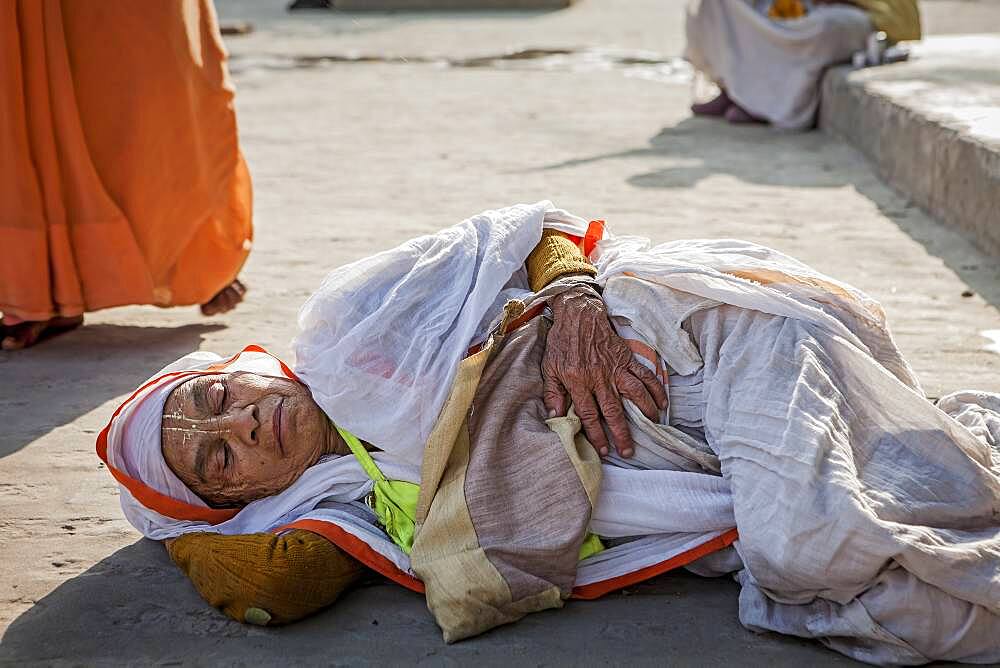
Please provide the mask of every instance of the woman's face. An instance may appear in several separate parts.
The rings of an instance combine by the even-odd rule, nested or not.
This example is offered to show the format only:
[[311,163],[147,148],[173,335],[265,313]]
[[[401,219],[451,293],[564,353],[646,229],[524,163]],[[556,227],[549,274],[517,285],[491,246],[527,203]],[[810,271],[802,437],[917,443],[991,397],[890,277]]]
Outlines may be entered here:
[[320,458],[331,435],[331,425],[304,385],[286,378],[270,377],[247,372],[196,376],[175,388],[164,405],[161,431],[163,455],[169,467],[191,489],[211,506],[230,506],[243,505],[286,489]]

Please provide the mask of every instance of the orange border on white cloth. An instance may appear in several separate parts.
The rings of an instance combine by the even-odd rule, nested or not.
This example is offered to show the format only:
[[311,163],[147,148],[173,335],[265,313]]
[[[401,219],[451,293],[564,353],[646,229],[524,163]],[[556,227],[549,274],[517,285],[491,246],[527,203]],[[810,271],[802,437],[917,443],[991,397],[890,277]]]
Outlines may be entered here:
[[[387,578],[417,593],[425,593],[425,587],[422,581],[401,569],[362,540],[329,521],[313,519],[304,519],[274,529],[275,533],[293,529],[307,530],[325,538],[352,557]],[[575,587],[570,597],[585,600],[593,600],[610,593],[652,578],[671,570],[682,567],[702,557],[725,548],[739,538],[736,528],[729,530],[677,555],[663,561],[614,578]]]

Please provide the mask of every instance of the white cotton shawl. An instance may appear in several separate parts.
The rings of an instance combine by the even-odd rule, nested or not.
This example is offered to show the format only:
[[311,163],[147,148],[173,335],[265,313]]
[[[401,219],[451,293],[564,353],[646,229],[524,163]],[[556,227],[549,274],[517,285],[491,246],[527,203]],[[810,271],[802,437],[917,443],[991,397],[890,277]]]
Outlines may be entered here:
[[523,263],[541,238],[543,226],[584,236],[587,222],[545,202],[484,212],[452,227],[407,242],[398,247],[334,270],[303,306],[299,315],[300,332],[293,343],[296,359],[295,372],[309,387],[316,401],[332,420],[368,442],[375,443],[399,460],[419,466],[425,444],[450,388],[460,360],[487,323],[500,311],[505,299],[529,295]]

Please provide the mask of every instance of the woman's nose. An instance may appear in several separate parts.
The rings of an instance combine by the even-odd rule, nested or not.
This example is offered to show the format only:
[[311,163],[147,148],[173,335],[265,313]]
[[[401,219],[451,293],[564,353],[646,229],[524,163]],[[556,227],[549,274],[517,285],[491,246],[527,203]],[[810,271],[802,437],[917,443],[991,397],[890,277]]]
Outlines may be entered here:
[[257,445],[259,438],[259,427],[260,427],[258,410],[255,404],[245,406],[231,409],[228,422],[228,426],[232,434],[245,443],[252,445]]

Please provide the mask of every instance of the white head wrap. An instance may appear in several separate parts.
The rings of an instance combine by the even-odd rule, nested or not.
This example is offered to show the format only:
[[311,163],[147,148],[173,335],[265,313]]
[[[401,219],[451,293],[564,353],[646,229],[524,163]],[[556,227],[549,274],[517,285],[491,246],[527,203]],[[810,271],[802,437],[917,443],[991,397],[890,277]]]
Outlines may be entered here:
[[[119,444],[119,448],[109,449],[109,463],[162,494],[187,503],[204,506],[204,502],[185,485],[168,466],[162,454],[161,441],[162,410],[169,394],[179,385],[189,380],[194,376],[186,374],[170,378],[147,389],[127,405],[112,424],[109,441]],[[189,356],[179,362],[189,362]]]
[[109,466],[131,479],[127,485],[119,478],[122,508],[128,520],[143,532],[151,524],[162,524],[165,515],[141,503],[133,492],[144,497],[144,487],[180,503],[172,506],[173,510],[190,506],[184,514],[217,520],[233,513],[213,511],[178,478],[168,466],[162,454],[161,445],[162,410],[168,396],[178,386],[198,374],[241,371],[248,371],[264,375],[289,377],[279,360],[260,349],[249,348],[230,360],[208,352],[194,352],[170,364],[144,383],[136,393],[122,404],[106,429],[106,461]]
[[[161,452],[160,428],[163,406],[169,393],[179,384],[198,374],[243,371],[269,376],[298,379],[286,365],[259,347],[251,346],[228,360],[212,353],[198,352],[186,356],[161,370],[124,402],[98,438],[97,451],[119,483],[121,506],[128,521],[146,537],[159,540],[197,531],[236,534],[268,531],[312,515],[323,500],[345,503],[363,497],[372,482],[353,457],[327,456],[312,466],[291,486],[279,494],[258,500],[240,509],[212,509],[185,487],[166,464]],[[384,473],[394,479],[420,482],[420,467],[406,467],[378,452],[375,457]]]

